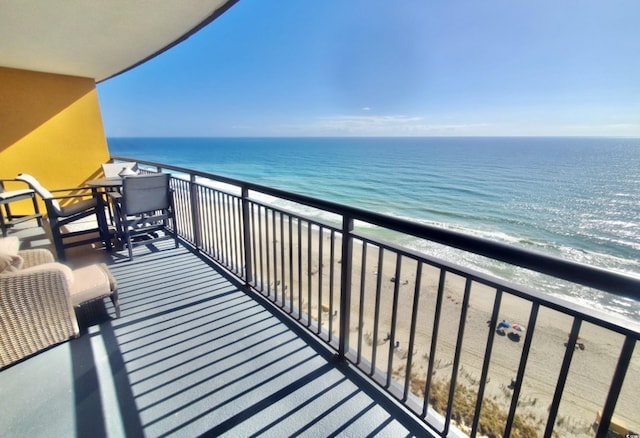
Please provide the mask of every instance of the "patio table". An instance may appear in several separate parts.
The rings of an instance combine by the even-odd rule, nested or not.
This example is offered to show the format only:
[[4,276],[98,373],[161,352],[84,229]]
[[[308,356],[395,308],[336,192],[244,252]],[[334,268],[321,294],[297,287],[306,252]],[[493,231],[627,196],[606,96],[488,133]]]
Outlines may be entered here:
[[109,189],[113,189],[118,188],[122,186],[122,178],[118,177],[114,177],[112,178],[100,178],[92,180],[87,181],[86,184],[90,187],[97,192],[98,189],[102,188]]
[[122,186],[122,178],[118,177],[112,178],[100,178],[87,181],[86,185],[90,187],[94,198],[98,203],[98,211],[97,218],[101,236],[106,248],[110,251],[112,247],[111,240],[111,231],[109,227],[110,223],[108,222],[104,212],[106,206],[109,210],[110,221],[113,225],[113,216],[111,207],[108,201],[103,196],[104,192],[119,190]]

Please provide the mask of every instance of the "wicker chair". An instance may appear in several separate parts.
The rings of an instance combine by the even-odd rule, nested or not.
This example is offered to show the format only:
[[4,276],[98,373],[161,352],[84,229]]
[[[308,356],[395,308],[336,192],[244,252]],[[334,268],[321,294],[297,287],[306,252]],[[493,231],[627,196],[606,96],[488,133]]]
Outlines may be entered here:
[[23,261],[22,268],[0,272],[0,369],[44,349],[79,335],[79,331],[74,308],[90,301],[110,297],[116,310],[116,316],[120,317],[120,311],[116,281],[104,264],[96,264],[73,270],[62,264],[55,262],[52,253],[45,249],[33,249],[17,252]]

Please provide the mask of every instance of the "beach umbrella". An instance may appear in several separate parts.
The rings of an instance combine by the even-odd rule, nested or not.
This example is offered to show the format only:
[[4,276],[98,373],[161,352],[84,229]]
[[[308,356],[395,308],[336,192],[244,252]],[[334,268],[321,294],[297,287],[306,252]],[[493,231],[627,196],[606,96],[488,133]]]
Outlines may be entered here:
[[498,328],[509,328],[512,326],[509,323],[504,320],[498,324]]
[[520,332],[524,332],[526,328],[519,324],[514,324],[511,328],[515,331]]

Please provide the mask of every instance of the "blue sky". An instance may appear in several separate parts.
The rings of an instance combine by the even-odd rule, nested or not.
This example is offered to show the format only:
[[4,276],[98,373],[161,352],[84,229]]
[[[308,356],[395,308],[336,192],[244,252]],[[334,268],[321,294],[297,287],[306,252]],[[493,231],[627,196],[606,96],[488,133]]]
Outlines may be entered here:
[[242,0],[210,25],[181,44],[137,68],[97,85],[107,136],[329,136],[552,135],[640,137],[640,0],[541,0],[531,1],[497,0],[384,0]]

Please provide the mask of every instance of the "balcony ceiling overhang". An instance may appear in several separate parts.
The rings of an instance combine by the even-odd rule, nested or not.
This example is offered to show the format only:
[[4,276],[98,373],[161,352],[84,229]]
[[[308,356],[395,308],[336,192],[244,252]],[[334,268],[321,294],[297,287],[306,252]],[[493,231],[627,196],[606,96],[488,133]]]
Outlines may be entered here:
[[92,78],[98,82],[123,72],[152,58],[185,39],[212,21],[239,0],[0,0],[0,66],[12,68]]

